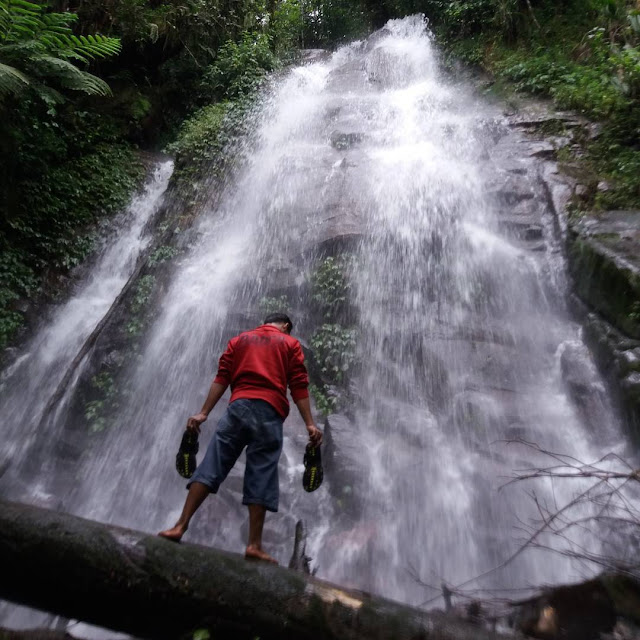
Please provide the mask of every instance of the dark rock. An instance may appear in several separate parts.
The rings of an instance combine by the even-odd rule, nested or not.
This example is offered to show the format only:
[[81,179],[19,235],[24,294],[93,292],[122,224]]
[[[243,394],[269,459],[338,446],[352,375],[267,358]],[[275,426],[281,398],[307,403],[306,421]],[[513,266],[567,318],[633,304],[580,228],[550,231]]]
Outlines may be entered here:
[[539,225],[531,225],[525,229],[524,236],[524,240],[538,240],[543,238],[543,228]]
[[617,358],[617,366],[620,372],[623,374],[630,372],[636,372],[640,371],[640,348],[633,348],[626,350],[621,350]]
[[621,384],[623,390],[630,400],[637,404],[640,404],[640,372],[634,372],[624,377]]
[[356,426],[343,414],[332,414],[326,419],[324,427],[325,441],[325,453],[324,458],[325,474],[331,478],[330,490],[336,499],[341,501],[345,500],[354,507],[361,502],[358,498],[351,500],[352,495],[359,494],[362,488],[362,448],[358,438]]
[[541,596],[524,604],[521,608],[517,622],[518,629],[527,635],[545,640],[597,640],[602,632],[611,631],[616,623],[616,614],[614,605],[607,590],[598,579],[579,584],[550,589]]
[[599,578],[606,589],[614,605],[617,614],[640,626],[640,579],[626,574],[617,574],[604,574]]
[[364,138],[364,134],[357,132],[346,132],[338,130],[334,130],[330,135],[331,145],[338,150],[343,150],[348,149],[361,142]]
[[589,313],[584,326],[584,333],[585,341],[593,353],[598,366],[605,376],[616,396],[616,400],[626,414],[631,428],[631,435],[640,440],[640,396],[638,392],[638,372],[634,371],[635,363],[635,357],[640,351],[640,341],[630,339],[606,321],[594,313]]
[[303,522],[300,519],[296,524],[295,532],[294,547],[291,558],[289,562],[288,568],[310,575],[311,576],[310,557],[306,555],[306,545],[307,537]]
[[595,366],[587,347],[581,342],[565,345],[560,361],[563,380],[567,387],[570,395],[578,408],[586,424],[596,433],[601,424],[611,412],[608,395],[601,381],[600,375]]
[[349,93],[351,91],[365,88],[368,84],[368,80],[363,63],[359,60],[354,60],[344,64],[330,73],[327,82],[327,87],[330,91],[341,94]]
[[613,211],[594,216],[586,216],[571,224],[569,239],[569,262],[577,294],[593,308],[599,311],[618,328],[633,338],[640,338],[640,211]]
[[387,27],[380,29],[369,36],[366,41],[364,47],[364,52],[369,52],[373,50],[381,41],[388,37],[392,35],[392,33]]
[[581,184],[577,184],[575,190],[575,195],[580,198],[584,198],[588,195],[589,191],[589,188],[585,185]]

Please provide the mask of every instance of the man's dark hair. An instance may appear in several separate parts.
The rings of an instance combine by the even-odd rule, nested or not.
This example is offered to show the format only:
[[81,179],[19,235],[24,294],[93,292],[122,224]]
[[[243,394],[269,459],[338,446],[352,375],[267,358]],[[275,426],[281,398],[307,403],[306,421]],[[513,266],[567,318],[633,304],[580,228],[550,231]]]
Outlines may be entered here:
[[265,319],[263,324],[278,323],[285,323],[289,325],[289,330],[292,330],[293,324],[289,316],[283,313],[273,313],[268,315]]

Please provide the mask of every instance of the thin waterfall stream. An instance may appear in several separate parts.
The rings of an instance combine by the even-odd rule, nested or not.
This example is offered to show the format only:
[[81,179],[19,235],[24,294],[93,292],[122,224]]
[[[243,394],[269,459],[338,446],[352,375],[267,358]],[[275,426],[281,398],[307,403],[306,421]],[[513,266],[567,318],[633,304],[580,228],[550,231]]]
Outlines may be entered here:
[[[606,451],[625,452],[628,442],[604,392],[586,418],[561,381],[561,359],[567,350],[588,355],[579,327],[566,310],[567,287],[558,229],[531,158],[518,156],[519,133],[504,126],[502,111],[445,76],[422,16],[392,21],[370,39],[344,47],[324,59],[293,68],[271,88],[258,109],[247,162],[210,207],[199,216],[190,246],[178,259],[138,351],[129,358],[118,383],[127,390],[108,429],[89,438],[65,491],[44,500],[77,515],[155,533],[175,521],[184,500],[184,484],[172,467],[185,419],[199,408],[228,338],[260,323],[264,298],[285,299],[305,347],[320,324],[337,326],[338,319],[318,317],[309,294],[310,272],[330,255],[345,266],[349,328],[356,341],[341,409],[327,419],[333,472],[318,493],[304,494],[301,483],[305,428],[294,412],[285,424],[280,513],[267,518],[264,545],[284,565],[291,555],[296,521],[304,520],[308,533],[308,553],[319,577],[418,605],[432,598],[443,581],[456,585],[501,565],[528,535],[521,528],[537,517],[536,504],[518,484],[501,489],[517,468],[536,466],[537,456],[517,442],[526,441],[585,460],[598,458]],[[46,442],[66,427],[62,419],[39,449],[35,415],[86,332],[117,294],[145,238],[142,230],[166,188],[172,166],[164,162],[142,198],[132,205],[136,217],[106,251],[122,269],[111,276],[109,257],[98,261],[86,286],[52,317],[2,378],[3,455],[12,462],[0,483],[0,496],[25,502],[42,500],[49,486]],[[240,461],[217,496],[207,501],[185,539],[233,551],[242,550],[247,526],[241,495],[243,465]],[[539,549],[527,552],[483,580],[482,588],[511,589],[584,578],[591,570],[579,561]],[[536,487],[539,501],[561,504],[577,489],[547,482]],[[42,475],[18,482],[26,448],[42,467]],[[203,447],[223,408],[219,406],[203,427]],[[505,220],[528,231],[521,236],[505,232]],[[540,547],[558,544],[549,538]]]

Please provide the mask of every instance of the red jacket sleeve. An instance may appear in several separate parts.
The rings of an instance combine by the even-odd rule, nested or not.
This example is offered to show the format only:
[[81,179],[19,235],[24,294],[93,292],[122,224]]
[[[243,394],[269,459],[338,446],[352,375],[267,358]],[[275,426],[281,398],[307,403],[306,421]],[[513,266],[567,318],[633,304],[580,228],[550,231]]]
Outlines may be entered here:
[[227,348],[220,358],[219,363],[218,372],[213,382],[226,386],[230,385],[231,377],[233,361],[233,348],[232,341],[229,341]]
[[306,368],[304,362],[304,355],[300,344],[297,340],[290,350],[288,368],[288,383],[292,398],[295,402],[309,396],[308,389],[309,380]]

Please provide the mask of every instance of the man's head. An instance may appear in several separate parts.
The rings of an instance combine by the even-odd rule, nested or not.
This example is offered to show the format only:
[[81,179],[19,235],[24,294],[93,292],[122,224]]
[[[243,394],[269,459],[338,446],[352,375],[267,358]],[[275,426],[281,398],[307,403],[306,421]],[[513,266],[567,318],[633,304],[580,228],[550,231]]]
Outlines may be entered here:
[[263,324],[270,324],[278,327],[282,331],[288,334],[290,334],[293,327],[292,321],[290,320],[289,316],[283,313],[273,313],[266,317]]

